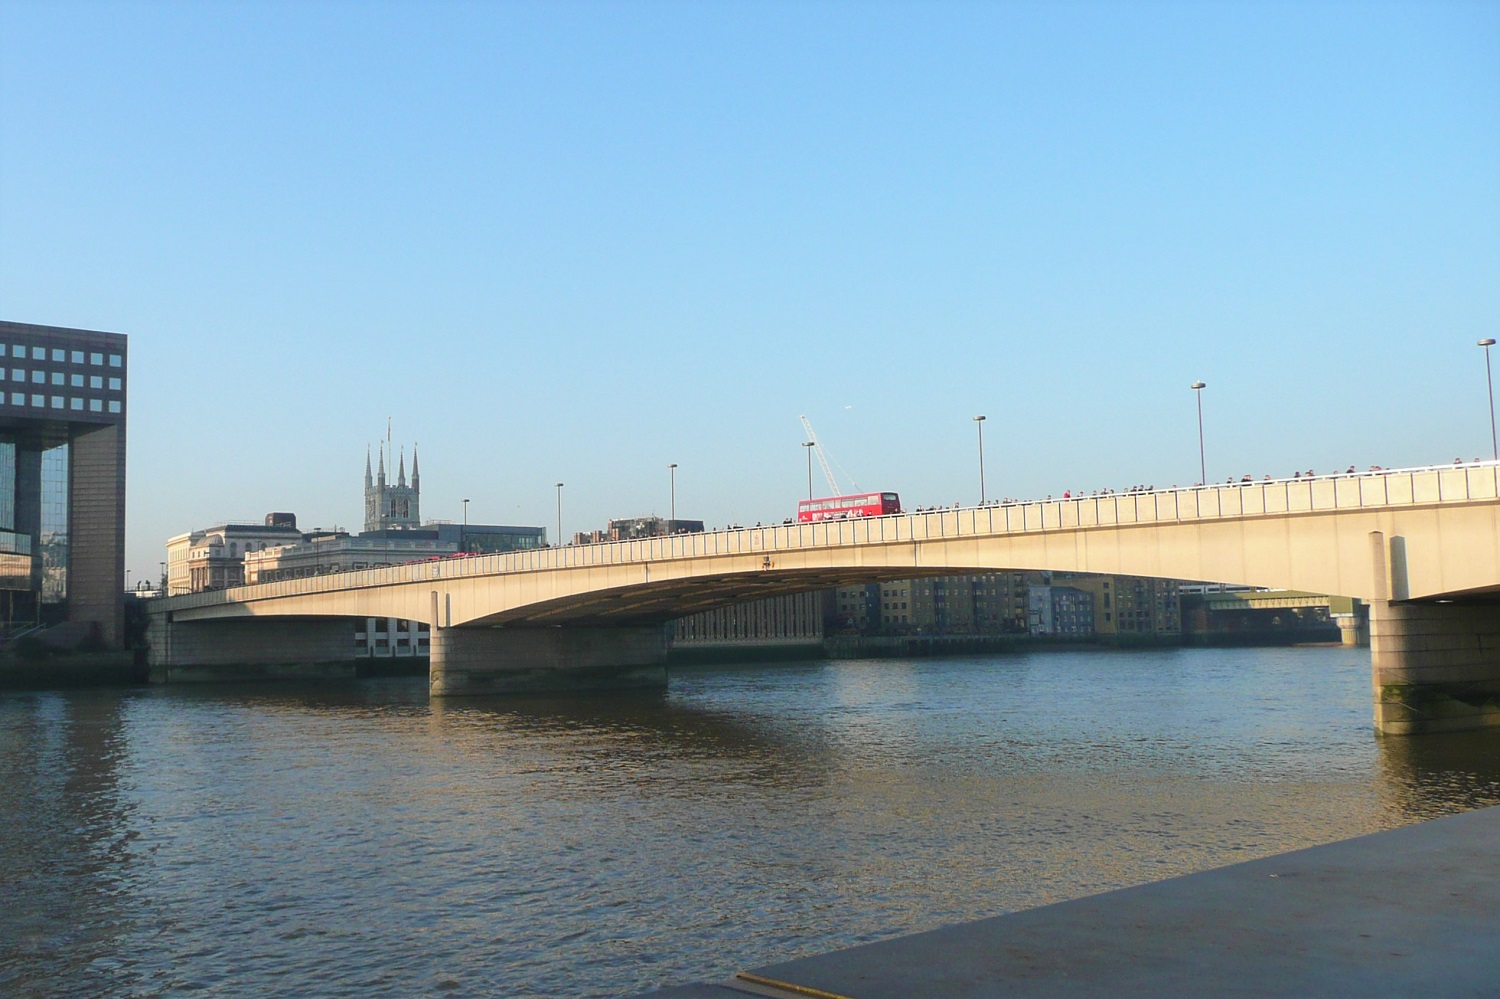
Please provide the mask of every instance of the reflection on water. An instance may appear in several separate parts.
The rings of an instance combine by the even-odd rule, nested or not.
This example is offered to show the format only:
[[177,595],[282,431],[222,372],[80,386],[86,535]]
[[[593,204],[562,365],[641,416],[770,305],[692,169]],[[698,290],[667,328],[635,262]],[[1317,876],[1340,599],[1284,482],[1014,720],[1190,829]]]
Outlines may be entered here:
[[507,996],[616,995],[1260,856],[1500,801],[1500,733],[1380,740],[1370,730],[1368,654],[1340,649],[1174,650],[715,668],[676,673],[666,693],[573,698],[467,699],[429,704],[422,680],[381,680],[330,686],[189,687],[0,697],[0,864],[10,901],[0,919],[0,992],[23,995],[157,995],[199,989],[238,994],[403,995],[444,990]]

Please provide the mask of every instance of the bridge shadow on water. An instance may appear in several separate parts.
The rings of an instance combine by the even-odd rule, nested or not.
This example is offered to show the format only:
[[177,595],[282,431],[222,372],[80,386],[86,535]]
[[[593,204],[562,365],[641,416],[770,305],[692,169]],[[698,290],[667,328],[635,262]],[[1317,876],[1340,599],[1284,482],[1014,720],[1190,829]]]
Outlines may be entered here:
[[[426,676],[298,682],[181,685],[150,690],[143,694],[214,708],[241,709],[261,714],[325,715],[331,720],[356,720],[362,725],[389,726],[393,738],[409,739],[412,721],[420,723],[423,739],[435,740],[464,756],[491,756],[522,746],[537,750],[547,746],[597,771],[626,768],[638,763],[732,763],[737,780],[788,788],[812,788],[834,779],[824,733],[815,728],[791,729],[752,711],[696,705],[666,689],[541,693],[430,698]],[[778,671],[817,671],[822,663],[776,665]],[[719,667],[691,667],[693,673],[718,673]],[[745,671],[742,665],[721,667],[724,672]]]
[[1377,739],[1381,777],[1379,785],[1387,807],[1407,821],[1419,821],[1465,810],[1493,805],[1500,782],[1500,727],[1474,731],[1431,734],[1408,737],[1382,737]]

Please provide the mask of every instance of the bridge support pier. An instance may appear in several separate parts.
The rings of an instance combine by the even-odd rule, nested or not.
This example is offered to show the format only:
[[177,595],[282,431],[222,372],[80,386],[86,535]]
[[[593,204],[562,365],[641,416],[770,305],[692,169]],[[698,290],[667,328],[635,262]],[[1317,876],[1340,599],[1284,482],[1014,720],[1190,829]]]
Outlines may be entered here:
[[1419,603],[1375,601],[1370,604],[1370,637],[1374,693],[1374,718],[1377,731],[1388,736],[1473,729],[1500,724],[1500,604]]
[[1370,642],[1368,618],[1363,618],[1357,613],[1332,615],[1332,620],[1340,629],[1341,644],[1347,647],[1368,646]]
[[430,695],[453,696],[505,693],[592,690],[666,686],[667,630],[661,626],[608,628],[434,628],[430,637]]

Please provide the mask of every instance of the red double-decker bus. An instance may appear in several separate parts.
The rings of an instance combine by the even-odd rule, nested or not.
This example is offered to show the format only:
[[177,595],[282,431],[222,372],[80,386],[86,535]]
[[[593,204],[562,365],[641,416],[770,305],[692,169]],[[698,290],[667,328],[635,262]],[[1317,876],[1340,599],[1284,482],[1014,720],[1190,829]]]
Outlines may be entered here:
[[799,501],[797,519],[799,523],[893,514],[899,514],[901,510],[898,494],[890,491],[830,497]]

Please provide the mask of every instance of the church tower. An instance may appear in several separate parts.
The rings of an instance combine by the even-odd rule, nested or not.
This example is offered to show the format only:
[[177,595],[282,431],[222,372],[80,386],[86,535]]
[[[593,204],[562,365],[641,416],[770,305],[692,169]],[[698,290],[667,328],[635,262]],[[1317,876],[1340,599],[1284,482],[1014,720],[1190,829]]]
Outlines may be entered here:
[[407,483],[403,447],[399,459],[395,484],[388,483],[386,472],[386,456],[384,446],[380,450],[377,473],[372,477],[368,449],[365,476],[365,531],[415,528],[420,526],[419,492],[420,488],[416,445],[414,445],[411,483]]

